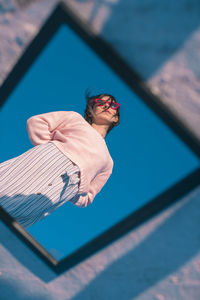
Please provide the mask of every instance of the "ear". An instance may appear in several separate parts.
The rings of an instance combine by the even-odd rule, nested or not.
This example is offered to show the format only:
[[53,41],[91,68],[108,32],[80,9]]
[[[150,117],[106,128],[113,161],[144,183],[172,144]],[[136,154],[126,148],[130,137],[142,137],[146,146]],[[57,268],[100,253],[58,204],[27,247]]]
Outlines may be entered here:
[[114,118],[114,123],[117,123],[118,121],[118,115],[115,115]]

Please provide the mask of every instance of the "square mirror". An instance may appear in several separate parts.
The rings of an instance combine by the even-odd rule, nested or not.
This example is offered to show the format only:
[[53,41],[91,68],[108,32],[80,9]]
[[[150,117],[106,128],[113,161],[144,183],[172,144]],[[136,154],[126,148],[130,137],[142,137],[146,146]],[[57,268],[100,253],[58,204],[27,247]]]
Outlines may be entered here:
[[[54,11],[30,46],[26,50],[18,64],[11,74],[9,79],[12,84],[5,84],[0,91],[5,100],[0,111],[0,125],[4,133],[1,138],[1,153],[0,162],[16,157],[34,146],[30,142],[26,128],[27,119],[35,115],[55,111],[75,111],[83,116],[86,105],[85,92],[87,88],[91,89],[93,95],[104,93],[112,94],[120,104],[120,124],[113,129],[107,136],[105,140],[114,164],[113,173],[101,191],[96,196],[92,204],[83,208],[77,207],[68,201],[44,219],[25,229],[34,240],[60,265],[80,249],[86,249],[85,253],[91,252],[84,246],[91,247],[93,241],[118,224],[141,209],[147,209],[147,204],[158,197],[162,205],[162,194],[170,189],[194,172],[199,169],[199,160],[198,156],[181,137],[176,131],[176,122],[171,127],[155,109],[155,104],[151,107],[153,96],[143,90],[135,73],[127,72],[126,65],[116,53],[112,56],[112,49],[99,38],[88,32],[88,28],[69,11],[65,4],[61,3]],[[121,68],[121,74],[114,67],[119,64]],[[80,254],[76,262],[81,260],[85,256]],[[188,190],[192,186],[188,184]],[[133,85],[128,83],[134,81]],[[101,248],[96,246],[96,250]]]

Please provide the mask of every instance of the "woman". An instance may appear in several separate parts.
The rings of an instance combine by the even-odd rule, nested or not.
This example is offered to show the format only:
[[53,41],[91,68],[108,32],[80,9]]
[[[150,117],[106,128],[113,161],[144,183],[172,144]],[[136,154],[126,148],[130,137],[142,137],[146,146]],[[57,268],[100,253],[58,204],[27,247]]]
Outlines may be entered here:
[[75,205],[81,207],[85,207],[93,202],[95,196],[102,188],[112,173],[113,165],[113,161],[110,155],[104,139],[113,127],[118,125],[120,117],[119,110],[119,105],[113,96],[109,94],[101,94],[94,96],[86,95],[87,105],[84,114],[84,118],[78,113],[74,111],[58,111],[46,113],[30,117],[27,121],[27,129],[30,140],[35,147],[33,147],[19,156],[6,161],[0,164],[0,205],[24,227],[28,227],[44,218],[66,202],[69,201]]

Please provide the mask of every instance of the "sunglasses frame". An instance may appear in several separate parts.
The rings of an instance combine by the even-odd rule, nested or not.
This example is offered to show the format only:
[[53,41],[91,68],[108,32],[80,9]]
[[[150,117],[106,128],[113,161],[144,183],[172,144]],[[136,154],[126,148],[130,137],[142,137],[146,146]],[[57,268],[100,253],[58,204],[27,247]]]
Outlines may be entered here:
[[[103,105],[108,102],[109,104],[109,100],[104,100],[99,98],[95,98],[94,101],[98,106],[103,106]],[[114,108],[110,106],[112,109],[117,110],[120,106],[120,104],[116,102],[113,102],[117,104],[117,106],[118,107]],[[98,100],[104,101],[104,104],[99,104],[97,101]]]

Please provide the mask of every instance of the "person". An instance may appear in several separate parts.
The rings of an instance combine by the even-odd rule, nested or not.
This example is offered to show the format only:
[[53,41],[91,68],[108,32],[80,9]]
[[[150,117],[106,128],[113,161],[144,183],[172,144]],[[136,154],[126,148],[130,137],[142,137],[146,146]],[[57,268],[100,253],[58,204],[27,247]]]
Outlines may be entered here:
[[105,138],[114,126],[119,125],[120,117],[119,104],[113,96],[105,93],[92,96],[87,92],[86,97],[87,102],[84,117],[80,114],[74,111],[57,111],[44,113],[30,117],[27,121],[27,127],[28,135],[34,147],[18,156],[3,162],[0,165],[0,206],[4,209],[18,222],[26,228],[36,223],[50,214],[63,204],[68,201],[79,207],[85,207],[92,203],[96,195],[103,187],[112,173],[114,163],[106,144]]

